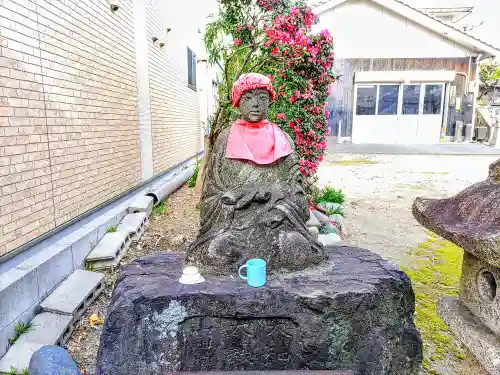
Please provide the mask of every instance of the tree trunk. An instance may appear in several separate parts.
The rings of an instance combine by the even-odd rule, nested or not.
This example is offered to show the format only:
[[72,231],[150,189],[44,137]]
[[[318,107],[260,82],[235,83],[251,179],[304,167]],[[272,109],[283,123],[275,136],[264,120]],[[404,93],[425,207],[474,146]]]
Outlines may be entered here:
[[203,187],[203,183],[204,179],[205,169],[212,151],[212,147],[210,139],[210,136],[205,136],[204,139],[204,155],[203,159],[199,168],[198,174],[196,182],[195,190],[197,193],[201,193]]

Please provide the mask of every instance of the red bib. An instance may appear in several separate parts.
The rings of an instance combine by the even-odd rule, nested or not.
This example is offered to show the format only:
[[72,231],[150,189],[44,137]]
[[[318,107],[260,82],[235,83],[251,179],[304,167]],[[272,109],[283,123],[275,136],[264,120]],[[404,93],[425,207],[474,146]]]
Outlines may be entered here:
[[253,123],[242,120],[236,120],[231,127],[227,143],[226,152],[226,158],[233,159],[240,159],[249,160],[261,165],[270,164],[283,157],[292,153],[292,147],[283,131],[276,125],[266,120],[257,123]]

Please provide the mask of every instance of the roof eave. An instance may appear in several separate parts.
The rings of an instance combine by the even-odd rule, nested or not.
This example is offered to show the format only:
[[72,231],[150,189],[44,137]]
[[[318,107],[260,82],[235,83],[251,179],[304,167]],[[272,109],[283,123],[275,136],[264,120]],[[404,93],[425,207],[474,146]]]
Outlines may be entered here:
[[[474,52],[482,55],[486,58],[500,56],[500,50],[493,47],[446,24],[417,10],[406,4],[393,0],[370,0],[383,7],[391,10],[400,15],[412,20],[418,24],[470,49]],[[317,14],[323,13],[349,0],[331,0],[319,6],[314,9]]]

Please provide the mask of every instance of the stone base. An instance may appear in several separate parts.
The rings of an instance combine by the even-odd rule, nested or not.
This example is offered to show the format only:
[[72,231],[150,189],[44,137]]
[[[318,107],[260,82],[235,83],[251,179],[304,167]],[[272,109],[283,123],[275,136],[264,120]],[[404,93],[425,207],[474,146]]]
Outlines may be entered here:
[[409,278],[405,274],[376,255],[362,249],[344,247],[336,248],[326,248],[330,260],[323,265],[302,271],[271,277],[264,288],[252,288],[237,277],[206,277],[206,282],[195,285],[183,285],[178,282],[183,267],[183,254],[167,253],[139,259],[121,271],[104,326],[97,361],[97,375],[134,375],[141,374],[158,375],[173,371],[295,370],[350,370],[357,375],[401,375],[418,374],[422,357],[422,345],[420,336],[413,323],[414,297]]
[[[492,375],[500,375],[500,343],[492,332],[486,327],[466,308],[460,303],[457,297],[442,297],[438,303],[438,312],[440,316],[454,334],[468,349],[476,358],[479,363]],[[476,375],[482,374],[479,372],[473,374]]]

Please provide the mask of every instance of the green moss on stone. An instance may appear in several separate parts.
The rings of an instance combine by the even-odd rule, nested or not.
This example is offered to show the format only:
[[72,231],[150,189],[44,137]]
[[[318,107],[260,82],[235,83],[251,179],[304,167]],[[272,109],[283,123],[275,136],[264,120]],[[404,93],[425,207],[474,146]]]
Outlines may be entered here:
[[464,358],[463,349],[456,344],[446,324],[440,319],[436,310],[438,298],[445,295],[458,296],[463,256],[463,249],[450,242],[442,239],[433,233],[428,232],[429,239],[412,250],[410,261],[411,266],[403,268],[411,279],[416,298],[416,304],[415,323],[420,331],[424,342],[424,359],[423,366],[429,375],[436,372],[432,369],[432,362],[446,358],[460,360]]

